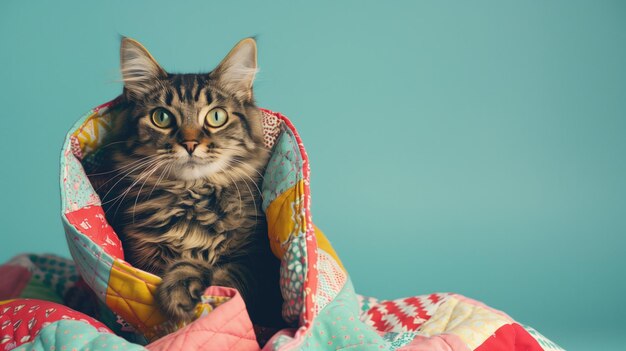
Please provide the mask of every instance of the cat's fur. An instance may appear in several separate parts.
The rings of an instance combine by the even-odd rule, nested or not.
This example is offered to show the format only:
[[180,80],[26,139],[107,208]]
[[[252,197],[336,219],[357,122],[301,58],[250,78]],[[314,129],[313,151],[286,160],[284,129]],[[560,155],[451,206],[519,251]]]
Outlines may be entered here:
[[[117,139],[105,147],[106,171],[115,174],[98,190],[108,219],[122,240],[127,261],[134,266],[161,276],[164,282],[157,287],[156,300],[163,313],[172,321],[190,321],[203,290],[211,284],[238,288],[247,305],[254,323],[269,326],[279,326],[282,322],[280,315],[282,299],[279,288],[279,261],[270,251],[264,214],[260,208],[261,200],[259,185],[270,152],[264,147],[260,111],[254,104],[252,86],[256,69],[256,42],[252,39],[243,39],[212,72],[204,74],[173,74],[165,72],[140,43],[123,37],[121,47],[121,65],[124,84],[122,122],[117,125]],[[225,125],[214,129],[206,123],[207,113],[217,107],[227,112],[228,119]],[[161,128],[152,120],[152,113],[158,108],[165,108],[175,121],[171,127]]]

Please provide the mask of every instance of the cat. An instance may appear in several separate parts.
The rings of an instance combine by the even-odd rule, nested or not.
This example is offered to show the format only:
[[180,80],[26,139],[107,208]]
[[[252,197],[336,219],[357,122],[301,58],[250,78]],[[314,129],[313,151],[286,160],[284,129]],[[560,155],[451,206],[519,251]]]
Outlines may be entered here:
[[245,302],[254,324],[270,327],[279,327],[285,325],[280,315],[282,300],[279,287],[279,260],[271,253],[265,217],[261,207],[260,181],[270,154],[263,142],[261,111],[255,105],[252,86],[257,69],[257,42],[251,38],[241,40],[212,72],[201,74],[174,74],[166,72],[140,43],[130,38],[122,38],[120,53],[121,69],[124,86],[120,104],[123,116],[116,126],[116,140],[103,147],[104,169],[114,174],[98,191],[108,220],[122,241],[126,260],[133,266],[163,277],[155,295],[157,305],[170,322],[188,322],[194,318],[194,309],[205,289],[213,284],[238,289]]

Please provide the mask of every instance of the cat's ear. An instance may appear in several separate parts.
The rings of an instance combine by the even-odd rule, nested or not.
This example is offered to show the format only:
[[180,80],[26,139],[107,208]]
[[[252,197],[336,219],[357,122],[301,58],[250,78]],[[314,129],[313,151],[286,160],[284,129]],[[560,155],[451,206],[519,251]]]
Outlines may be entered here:
[[120,53],[121,71],[124,84],[125,87],[131,95],[138,98],[146,94],[154,85],[157,80],[168,75],[156,61],[148,51],[138,42],[129,38],[123,37],[121,42]]
[[246,38],[241,41],[234,47],[213,72],[211,72],[211,77],[217,80],[221,88],[235,96],[236,98],[247,101],[252,99],[252,87],[255,76],[257,72],[257,50],[256,41],[252,38]]

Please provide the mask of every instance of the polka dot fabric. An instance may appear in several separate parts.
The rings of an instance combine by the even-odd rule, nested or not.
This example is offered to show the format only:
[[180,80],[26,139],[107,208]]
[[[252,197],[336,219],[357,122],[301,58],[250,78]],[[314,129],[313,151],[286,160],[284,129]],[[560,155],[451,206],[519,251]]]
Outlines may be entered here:
[[269,149],[272,148],[281,132],[281,122],[279,118],[274,114],[271,111],[262,109],[263,120],[262,120],[264,139],[265,147]]

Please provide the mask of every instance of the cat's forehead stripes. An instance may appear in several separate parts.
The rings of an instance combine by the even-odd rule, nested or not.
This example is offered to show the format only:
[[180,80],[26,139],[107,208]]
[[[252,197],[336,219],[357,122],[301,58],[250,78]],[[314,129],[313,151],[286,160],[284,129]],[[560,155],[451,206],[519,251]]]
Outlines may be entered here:
[[199,100],[204,90],[208,89],[208,84],[209,78],[208,74],[168,74],[165,86],[166,92],[166,104],[171,105],[175,97],[179,103],[187,103],[200,102]]
[[159,85],[144,97],[144,105],[162,105],[174,108],[178,108],[183,107],[182,110],[196,109],[209,105],[214,101],[214,89],[210,84],[210,79],[208,74],[168,74],[168,77],[161,80]]

